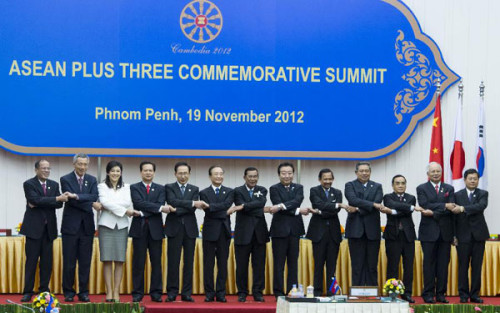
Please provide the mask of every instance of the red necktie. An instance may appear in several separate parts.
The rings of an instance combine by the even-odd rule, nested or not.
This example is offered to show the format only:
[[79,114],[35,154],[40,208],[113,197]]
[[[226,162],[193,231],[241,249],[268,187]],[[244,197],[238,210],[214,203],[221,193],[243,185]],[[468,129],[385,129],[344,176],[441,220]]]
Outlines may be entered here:
[[146,186],[147,194],[149,194],[150,189],[150,185],[149,184]]
[[436,194],[439,194],[439,185],[435,185]]
[[46,196],[47,194],[46,183],[42,183],[42,187],[44,195]]

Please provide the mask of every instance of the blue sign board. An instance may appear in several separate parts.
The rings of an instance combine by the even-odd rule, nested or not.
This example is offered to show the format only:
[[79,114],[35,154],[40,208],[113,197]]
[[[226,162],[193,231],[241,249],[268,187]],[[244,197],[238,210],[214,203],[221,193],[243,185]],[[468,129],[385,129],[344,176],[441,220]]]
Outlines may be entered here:
[[430,114],[434,108],[435,82],[440,79],[442,93],[460,78],[445,63],[435,42],[422,32],[414,15],[402,2],[394,0],[314,0],[251,0],[189,0],[183,1],[133,0],[57,0],[50,3],[36,0],[9,0],[0,2],[0,107],[2,112],[0,126],[0,145],[9,150],[25,154],[70,154],[82,151],[97,155],[122,155],[361,159],[378,158],[394,152],[408,140],[419,122]]

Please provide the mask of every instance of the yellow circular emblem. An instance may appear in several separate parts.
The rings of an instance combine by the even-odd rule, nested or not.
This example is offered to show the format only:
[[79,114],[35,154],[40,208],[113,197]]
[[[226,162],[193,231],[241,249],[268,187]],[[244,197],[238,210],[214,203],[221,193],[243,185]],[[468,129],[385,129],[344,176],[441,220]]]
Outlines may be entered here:
[[185,36],[195,43],[206,43],[215,39],[221,31],[223,24],[222,14],[217,6],[209,0],[194,0],[187,4],[182,11],[180,17],[180,27]]

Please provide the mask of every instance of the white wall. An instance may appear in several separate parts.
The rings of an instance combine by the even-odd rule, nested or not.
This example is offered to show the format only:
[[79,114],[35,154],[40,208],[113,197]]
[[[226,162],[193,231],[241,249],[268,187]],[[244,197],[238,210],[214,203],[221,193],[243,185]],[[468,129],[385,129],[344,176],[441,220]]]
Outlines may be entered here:
[[[433,38],[440,48],[447,64],[464,79],[464,146],[466,157],[466,168],[474,167],[475,159],[476,128],[479,98],[479,85],[482,79],[486,84],[485,97],[487,118],[486,131],[489,184],[489,191],[500,189],[500,183],[495,179],[500,170],[500,164],[494,161],[500,159],[499,139],[500,125],[497,121],[500,116],[500,41],[497,36],[500,32],[500,0],[406,0],[405,2],[415,14],[425,32]],[[426,181],[425,167],[428,161],[430,144],[431,118],[419,125],[413,136],[400,150],[385,158],[372,161],[372,179],[383,184],[384,192],[391,192],[390,181],[393,175],[400,173],[406,176],[408,181],[408,192],[415,194],[416,185]],[[0,228],[13,228],[22,220],[25,208],[25,202],[22,186],[22,182],[34,175],[33,164],[39,158],[34,156],[23,156],[0,150],[0,162],[3,166],[3,172],[0,176]],[[225,185],[232,187],[241,185],[244,167],[252,165],[259,168],[261,173],[260,184],[267,187],[278,181],[276,169],[281,160],[229,159],[187,159],[193,167],[191,182],[203,189],[209,185],[207,170],[211,164],[221,164],[226,170]],[[334,161],[306,160],[301,162],[301,174],[300,181],[305,187],[306,199],[303,206],[309,206],[309,188],[317,184],[317,172],[324,167],[331,167],[335,174],[334,186],[343,190],[345,182],[354,179],[354,161]],[[446,94],[442,100],[444,154],[447,159],[452,139],[457,102],[458,87],[454,85]],[[147,158],[157,163],[156,182],[163,184],[173,182],[173,165],[180,159],[155,158]],[[500,233],[500,211],[496,209],[500,203],[500,196],[494,192],[490,192],[489,208],[485,212],[491,233]],[[71,157],[49,157],[52,169],[51,178],[57,180],[72,169]],[[117,158],[124,163],[124,180],[130,184],[140,180],[138,166],[142,158],[121,158]],[[89,174],[97,175],[97,158],[92,158]],[[102,158],[103,171],[110,158]],[[341,223],[345,224],[346,215],[344,211],[340,217]],[[414,213],[414,219],[418,225],[420,218],[419,213]],[[200,223],[204,213],[199,212]],[[339,136],[347,135],[337,131]],[[307,224],[309,217],[305,218]],[[59,211],[59,223],[61,215]]]

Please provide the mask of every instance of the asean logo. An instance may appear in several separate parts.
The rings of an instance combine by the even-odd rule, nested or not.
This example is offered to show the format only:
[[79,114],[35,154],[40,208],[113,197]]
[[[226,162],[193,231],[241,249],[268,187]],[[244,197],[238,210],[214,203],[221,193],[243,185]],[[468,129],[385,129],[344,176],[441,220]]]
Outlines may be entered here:
[[198,43],[206,43],[215,39],[220,33],[223,25],[223,21],[221,13],[218,7],[208,0],[194,0],[187,4],[182,10],[180,18],[180,27],[185,36],[192,41]]

